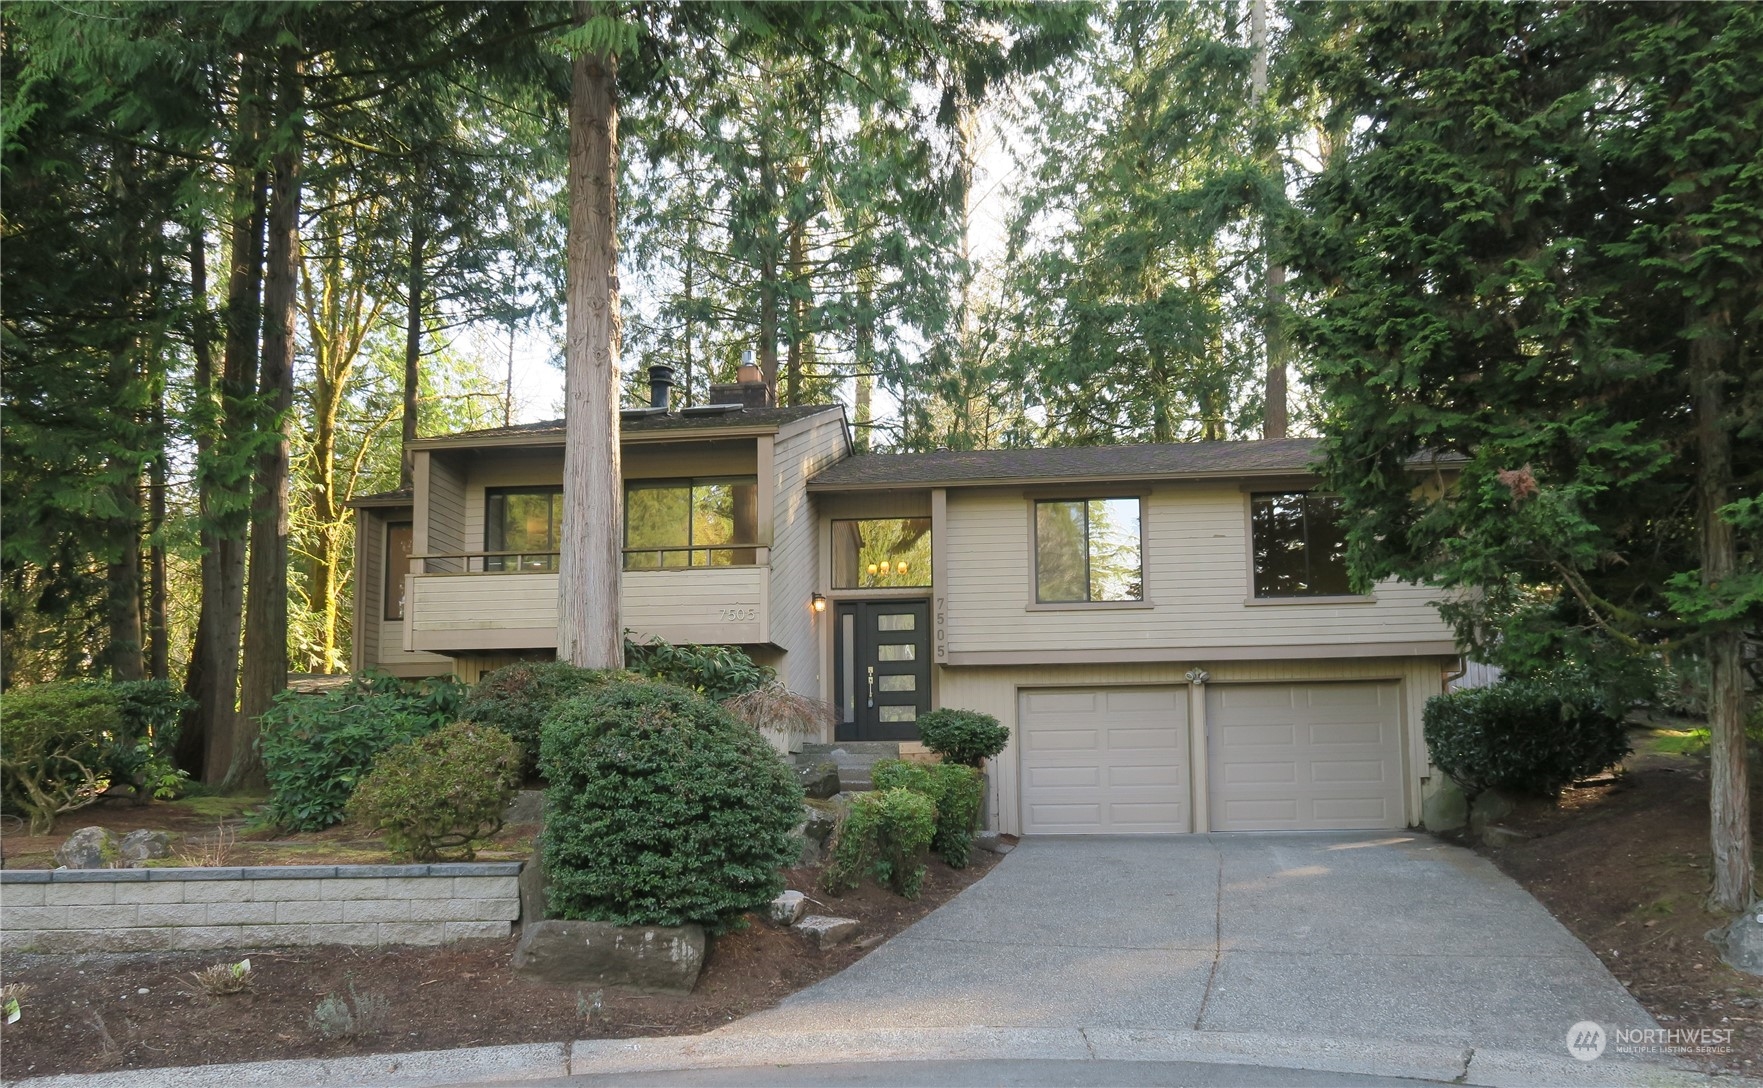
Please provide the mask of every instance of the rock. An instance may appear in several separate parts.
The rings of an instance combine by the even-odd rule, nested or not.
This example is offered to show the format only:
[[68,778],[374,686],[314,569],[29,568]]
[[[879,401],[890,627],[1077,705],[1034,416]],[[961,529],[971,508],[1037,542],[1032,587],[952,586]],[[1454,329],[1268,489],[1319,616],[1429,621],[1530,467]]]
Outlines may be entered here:
[[1709,931],[1706,938],[1714,945],[1723,961],[1736,969],[1755,975],[1763,975],[1763,901],[1759,901],[1724,927]]
[[999,833],[992,831],[980,831],[974,833],[972,845],[976,849],[996,852],[1001,843],[1001,839]]
[[1489,789],[1475,796],[1469,810],[1468,823],[1471,835],[1479,839],[1487,827],[1499,822],[1512,814],[1517,808],[1516,800],[1502,791]]
[[829,949],[854,938],[861,932],[861,923],[855,919],[818,915],[811,915],[802,919],[793,926],[794,931],[811,940],[822,950]]
[[1438,832],[1459,829],[1468,824],[1469,812],[1468,801],[1461,788],[1447,776],[1440,775],[1439,787],[1424,798],[1422,806],[1422,825],[1429,831]]
[[787,890],[773,900],[768,909],[768,917],[771,922],[783,926],[792,926],[802,918],[806,909],[806,896],[799,891]]
[[523,925],[543,921],[547,916],[547,903],[548,873],[543,863],[541,843],[535,842],[532,854],[523,865],[517,880],[520,903],[520,920]]
[[838,764],[831,761],[820,761],[798,769],[798,778],[806,796],[813,799],[826,799],[838,794],[841,790]]
[[1015,848],[1013,844],[1007,843],[1001,841],[991,848],[993,852],[1001,856],[1007,855]]
[[1498,825],[1487,825],[1482,828],[1479,838],[1483,845],[1491,847],[1507,847],[1527,840],[1532,837],[1524,832]]
[[841,810],[833,801],[812,799],[804,803],[804,822],[796,828],[794,834],[800,842],[800,864],[805,865],[817,864],[823,859],[827,845],[836,829],[841,815]]
[[170,856],[171,839],[169,833],[162,831],[141,829],[133,831],[122,837],[118,847],[121,860],[126,867],[141,867],[145,861],[152,859],[162,859]]
[[568,986],[619,987],[644,992],[687,994],[693,989],[702,967],[705,953],[704,927],[694,924],[677,927],[622,927],[600,922],[567,920],[546,920],[525,924],[512,961],[517,978]]
[[544,803],[543,790],[519,790],[505,808],[502,819],[506,825],[543,823]]
[[55,851],[54,858],[59,866],[69,869],[103,869],[117,867],[120,861],[120,843],[115,834],[104,828],[92,826],[78,829]]

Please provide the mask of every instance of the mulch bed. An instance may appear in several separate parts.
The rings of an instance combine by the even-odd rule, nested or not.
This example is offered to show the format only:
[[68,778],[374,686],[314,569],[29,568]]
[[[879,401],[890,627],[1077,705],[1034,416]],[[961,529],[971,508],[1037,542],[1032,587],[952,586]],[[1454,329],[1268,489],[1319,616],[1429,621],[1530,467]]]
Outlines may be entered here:
[[[1704,935],[1728,920],[1703,908],[1711,885],[1707,759],[1652,751],[1645,731],[1635,734],[1636,753],[1612,779],[1566,791],[1558,804],[1524,807],[1502,824],[1534,837],[1483,853],[1535,896],[1603,961],[1609,970],[1664,1027],[1733,1029],[1732,1054],[1694,1058],[1707,1070],[1763,1074],[1763,980],[1724,965]],[[1763,845],[1763,767],[1751,770],[1753,839]]]
[[[883,939],[898,933],[984,875],[999,856],[976,850],[970,868],[955,871],[932,859],[919,900],[909,902],[870,884],[834,899],[816,891],[817,867],[792,870],[788,886],[808,892],[817,912],[857,918],[865,924],[859,943],[823,951],[792,932],[759,923],[712,941],[699,983],[690,996],[637,995],[606,989],[599,1012],[592,1009],[595,991],[515,980],[509,967],[515,940],[465,942],[441,948],[354,949],[334,947],[220,952],[7,957],[7,981],[28,984],[21,1022],[0,1029],[0,1073],[8,1078],[140,1068],[702,1032],[775,1005],[783,998],[854,963]],[[348,998],[352,989],[361,996],[378,995],[390,1003],[383,1025],[372,1035],[324,1041],[310,1021],[326,994]],[[190,971],[250,955],[253,985],[241,994],[212,998],[191,978]]]

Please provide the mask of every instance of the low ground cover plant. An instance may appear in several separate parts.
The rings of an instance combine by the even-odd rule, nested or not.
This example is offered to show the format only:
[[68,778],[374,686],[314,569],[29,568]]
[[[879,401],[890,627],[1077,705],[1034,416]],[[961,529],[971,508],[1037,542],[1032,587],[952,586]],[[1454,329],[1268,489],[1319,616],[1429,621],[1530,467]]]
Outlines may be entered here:
[[355,679],[343,687],[323,694],[279,693],[261,720],[260,748],[272,797],[264,812],[273,823],[287,830],[317,831],[342,820],[348,800],[379,754],[392,746],[424,736],[457,719],[464,692],[461,684],[445,679],[407,683],[385,676]]
[[1630,751],[1623,718],[1606,707],[1595,689],[1556,678],[1507,678],[1493,685],[1435,696],[1427,702],[1423,716],[1425,738],[1433,759],[1472,798],[1490,788],[1554,799],[1565,786],[1610,767]]
[[898,787],[858,794],[839,829],[830,862],[822,874],[821,889],[835,895],[857,886],[868,876],[909,900],[919,896],[926,869],[923,859],[937,832],[936,805],[927,795]]
[[977,768],[983,766],[984,761],[1000,753],[1008,743],[1009,731],[994,716],[976,711],[947,708],[932,711],[918,718],[920,738],[927,748],[941,756],[945,761]]
[[872,780],[878,790],[903,788],[930,798],[936,808],[935,829],[930,846],[951,868],[963,868],[969,863],[975,826],[983,800],[983,779],[980,772],[971,767],[955,763],[920,764],[901,760],[883,760],[872,768]]
[[606,921],[618,925],[675,925],[698,923],[717,933],[734,924],[746,912],[762,908],[784,888],[780,870],[797,859],[799,847],[791,833],[802,820],[803,795],[792,770],[758,732],[700,694],[664,683],[608,684],[560,704],[544,724],[539,768],[546,780],[546,828],[540,845],[550,880],[550,917]]
[[411,861],[470,860],[475,857],[474,843],[494,835],[503,825],[502,815],[521,779],[522,755],[518,745],[502,731],[474,722],[459,722],[419,738],[390,747],[378,756],[371,771],[360,781],[348,803],[348,818],[379,830],[394,858]]

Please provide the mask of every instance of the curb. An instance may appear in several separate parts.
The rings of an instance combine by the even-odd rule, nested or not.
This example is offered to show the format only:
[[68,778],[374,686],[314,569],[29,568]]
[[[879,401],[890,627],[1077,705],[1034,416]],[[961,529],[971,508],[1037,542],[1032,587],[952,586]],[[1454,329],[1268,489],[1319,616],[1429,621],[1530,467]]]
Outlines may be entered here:
[[861,1029],[835,1032],[760,1034],[732,1027],[701,1035],[472,1048],[311,1060],[292,1060],[44,1077],[8,1082],[18,1088],[235,1088],[246,1085],[273,1085],[282,1088],[410,1088],[433,1085],[494,1085],[568,1077],[781,1065],[895,1061],[1076,1060],[1229,1064],[1418,1079],[1495,1088],[1527,1088],[1544,1083],[1559,1088],[1682,1088],[1694,1086],[1763,1086],[1763,1082],[1628,1059],[1581,1062],[1565,1056],[1437,1044],[1239,1033],[1108,1028],[969,1028],[930,1030]]

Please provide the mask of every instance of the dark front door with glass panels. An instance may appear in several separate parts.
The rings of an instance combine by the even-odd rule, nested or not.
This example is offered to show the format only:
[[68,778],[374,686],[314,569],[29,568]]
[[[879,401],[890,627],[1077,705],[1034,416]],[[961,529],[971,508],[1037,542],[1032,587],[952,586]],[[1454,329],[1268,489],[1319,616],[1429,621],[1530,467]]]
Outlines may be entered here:
[[834,643],[835,665],[835,696],[839,711],[836,739],[843,741],[917,740],[917,717],[930,709],[929,608],[925,601],[842,602],[837,605]]

